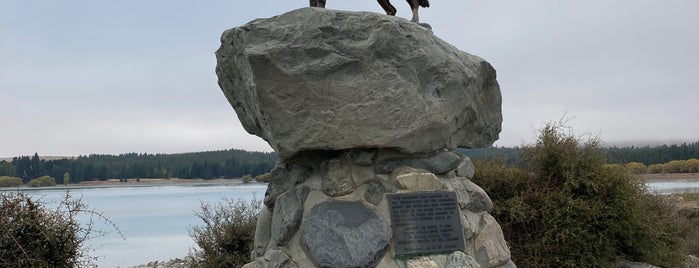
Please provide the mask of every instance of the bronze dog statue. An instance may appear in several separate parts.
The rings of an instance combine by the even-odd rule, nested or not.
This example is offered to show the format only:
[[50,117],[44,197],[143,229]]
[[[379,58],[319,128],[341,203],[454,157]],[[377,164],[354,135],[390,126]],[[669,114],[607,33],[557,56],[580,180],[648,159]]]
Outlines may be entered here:
[[[406,0],[410,6],[413,13],[413,17],[412,17],[411,21],[419,23],[418,7],[421,7],[425,8],[429,7],[429,0]],[[377,0],[386,13],[388,15],[395,16],[397,11],[395,7],[390,3],[390,0]],[[310,7],[319,7],[324,8],[327,0],[310,0]]]

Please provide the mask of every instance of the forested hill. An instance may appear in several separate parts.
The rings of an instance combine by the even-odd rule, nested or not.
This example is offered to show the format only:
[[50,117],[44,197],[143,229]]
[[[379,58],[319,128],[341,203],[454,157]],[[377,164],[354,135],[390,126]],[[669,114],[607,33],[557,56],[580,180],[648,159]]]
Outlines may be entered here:
[[132,153],[116,155],[97,155],[81,156],[70,159],[42,160],[37,153],[33,157],[25,156],[16,157],[10,162],[0,161],[0,176],[14,176],[22,178],[25,182],[31,179],[45,175],[53,177],[59,182],[63,177],[64,173],[68,173],[72,182],[91,180],[143,178],[200,178],[205,179],[222,178],[235,178],[247,175],[256,176],[270,171],[274,166],[277,159],[276,153],[250,152],[232,149],[228,150],[175,154],[142,154]]
[[[41,159],[40,155],[15,157],[10,161],[0,161],[0,176],[12,176],[22,178],[25,182],[31,179],[46,175],[53,177],[60,182],[66,172],[70,175],[71,181],[76,182],[88,180],[147,178],[200,178],[204,179],[223,178],[237,178],[246,175],[256,176],[270,171],[274,166],[277,159],[276,153],[247,152],[247,151],[232,149],[228,150],[175,154],[142,154],[132,153],[116,155],[97,155],[81,156],[69,159]],[[666,163],[675,160],[699,159],[699,142],[674,145],[649,146],[641,147],[605,148],[609,154],[609,163],[621,163],[638,162],[647,165]],[[480,149],[459,149],[459,151],[475,160],[496,158],[511,164],[515,163],[521,150],[519,147],[491,147]]]
[[685,143],[677,145],[666,145],[651,147],[652,146],[638,147],[626,147],[620,148],[614,147],[607,149],[613,163],[621,163],[638,162],[647,165],[666,163],[675,160],[699,159],[699,142],[692,143]]
[[[620,147],[603,148],[608,154],[610,163],[623,163],[638,162],[647,165],[666,163],[675,160],[699,159],[699,141],[692,143],[687,143],[672,145],[649,146],[639,147]],[[480,149],[458,149],[463,153],[475,160],[482,159],[490,159],[494,158],[505,161],[510,164],[515,163],[521,150],[519,147],[492,147]]]

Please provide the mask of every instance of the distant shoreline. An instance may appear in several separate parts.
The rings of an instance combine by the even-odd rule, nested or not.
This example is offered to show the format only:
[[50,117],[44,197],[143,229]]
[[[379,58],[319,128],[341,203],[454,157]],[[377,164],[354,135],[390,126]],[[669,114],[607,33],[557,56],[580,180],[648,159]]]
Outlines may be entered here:
[[56,186],[30,187],[25,184],[19,187],[8,187],[0,188],[0,190],[12,190],[16,189],[25,190],[40,190],[63,189],[76,189],[99,188],[139,187],[162,186],[230,186],[253,185],[267,185],[264,183],[256,182],[244,183],[239,179],[212,179],[208,180],[200,179],[182,179],[178,178],[160,179],[143,179],[143,178],[138,181],[135,179],[128,179],[127,182],[119,182],[119,179],[112,179],[101,181],[83,181],[77,184],[68,184],[70,185],[57,184]]
[[654,174],[637,174],[636,176],[641,179],[647,182],[660,181],[665,181],[688,180],[699,180],[699,173],[658,173]]
[[[192,179],[170,178],[166,179],[160,178],[141,178],[140,180],[134,179],[128,179],[127,182],[119,182],[119,179],[115,179],[88,181],[83,181],[77,184],[71,184],[67,185],[59,184],[55,186],[35,187],[30,187],[25,184],[19,187],[6,187],[0,188],[0,190],[25,189],[73,189],[96,188],[137,187],[160,186],[186,186],[217,185],[232,186],[266,184],[254,181],[249,183],[244,183],[239,179],[211,179],[207,180],[201,179]],[[699,173],[659,173],[655,174],[635,174],[636,177],[646,182],[670,181],[674,181],[691,180],[689,181],[699,180]]]

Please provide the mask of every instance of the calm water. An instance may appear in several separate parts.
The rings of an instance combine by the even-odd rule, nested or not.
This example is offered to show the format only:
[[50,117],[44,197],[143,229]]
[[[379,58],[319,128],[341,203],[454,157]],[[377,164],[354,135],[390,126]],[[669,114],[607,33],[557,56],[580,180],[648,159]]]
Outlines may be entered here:
[[[126,238],[126,242],[114,232],[105,236],[90,240],[88,244],[96,250],[90,255],[99,256],[98,263],[100,267],[123,267],[143,264],[156,260],[168,260],[172,258],[186,256],[195,243],[188,235],[188,227],[203,224],[194,214],[200,209],[200,202],[219,203],[222,198],[251,200],[254,196],[260,199],[264,197],[265,183],[234,186],[158,186],[136,187],[71,189],[71,195],[75,198],[82,196],[82,201],[91,208],[104,213],[119,227]],[[31,195],[53,204],[65,195],[65,190],[25,190]]]
[[[98,263],[100,267],[125,267],[143,264],[156,260],[168,260],[173,258],[186,256],[194,243],[188,235],[188,227],[202,224],[195,214],[199,209],[201,201],[212,203],[220,202],[222,198],[250,200],[255,196],[259,199],[263,197],[267,186],[263,184],[251,184],[234,186],[159,186],[72,189],[71,193],[74,198],[81,197],[89,207],[102,212],[118,225],[126,238],[126,242],[115,233],[89,240],[89,245],[96,249],[91,255],[100,257]],[[661,193],[699,193],[699,179],[688,180],[669,182],[652,182],[647,184],[651,190]],[[26,192],[47,202],[55,202],[64,196],[65,190],[54,189],[50,190],[41,190],[27,189]]]
[[699,179],[689,179],[687,180],[672,181],[654,182],[650,182],[646,184],[652,191],[657,192],[662,194],[681,193],[699,193]]

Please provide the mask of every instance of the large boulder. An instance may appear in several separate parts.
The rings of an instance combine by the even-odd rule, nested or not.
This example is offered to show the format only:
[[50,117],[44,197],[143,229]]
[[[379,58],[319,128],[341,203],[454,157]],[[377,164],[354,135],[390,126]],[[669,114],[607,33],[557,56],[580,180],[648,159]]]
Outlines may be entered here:
[[218,63],[216,71],[220,86],[247,131],[264,139],[285,159],[301,151],[320,150],[337,150],[353,148],[395,148],[407,153],[431,152],[459,147],[472,148],[489,146],[497,139],[501,128],[501,96],[494,68],[481,58],[461,51],[437,37],[428,29],[404,19],[366,12],[353,12],[314,8],[302,8],[272,18],[255,20],[243,26],[225,31],[221,39],[221,46],[216,53]]

